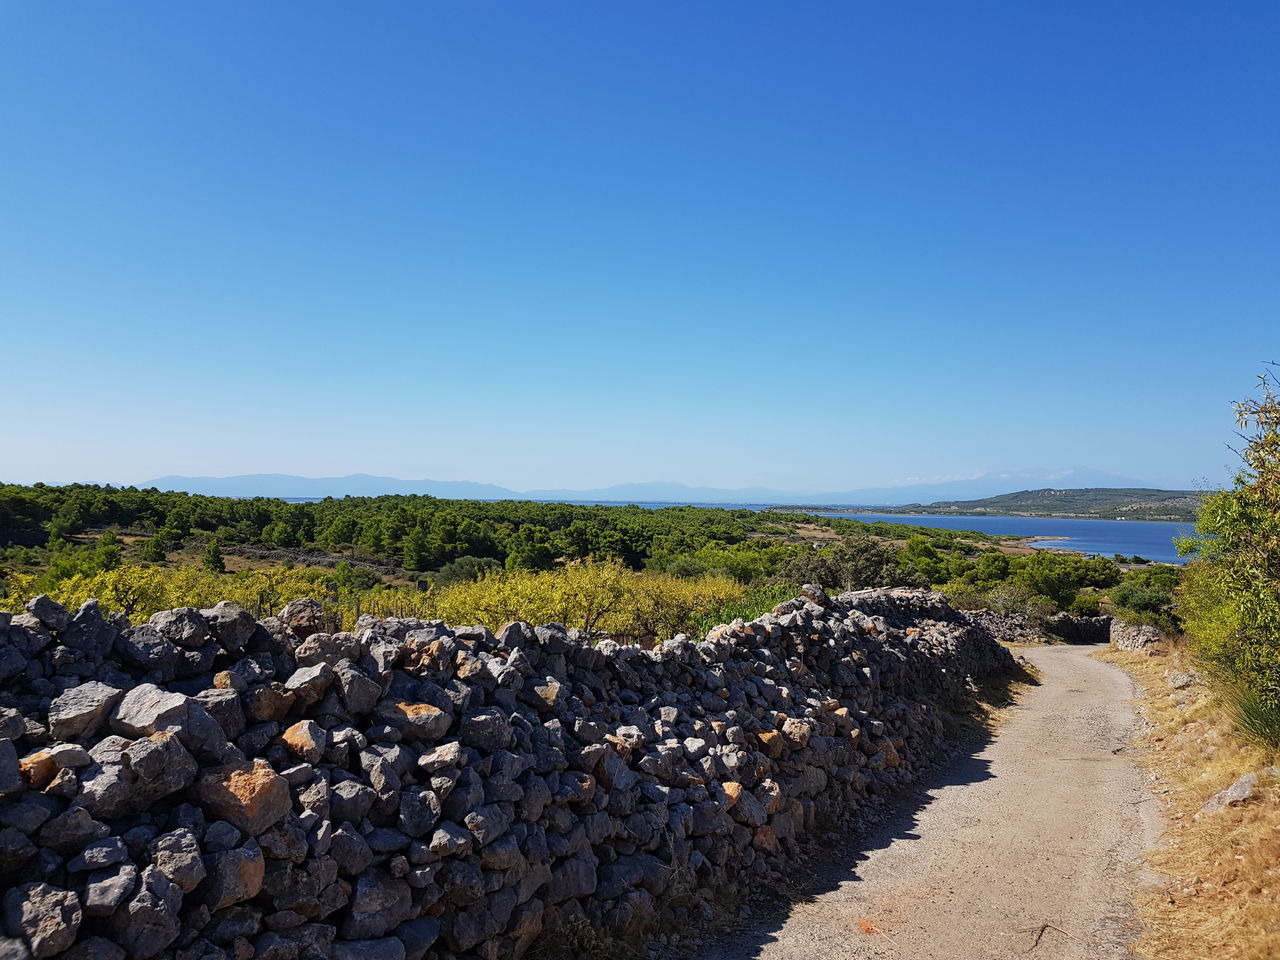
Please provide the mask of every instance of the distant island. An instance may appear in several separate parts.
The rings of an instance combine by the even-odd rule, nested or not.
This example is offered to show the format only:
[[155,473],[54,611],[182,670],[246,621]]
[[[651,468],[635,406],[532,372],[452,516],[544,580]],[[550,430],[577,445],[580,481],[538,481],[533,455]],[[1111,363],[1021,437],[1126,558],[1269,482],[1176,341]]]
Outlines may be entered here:
[[[832,512],[929,515],[982,515],[1158,521],[1194,521],[1203,495],[1198,491],[1139,488],[1098,488],[1064,489],[1047,488],[1021,491],[972,500],[939,500],[931,503],[869,508],[865,506],[831,505],[826,508]],[[799,505],[787,505],[774,508],[780,510],[795,509]]]

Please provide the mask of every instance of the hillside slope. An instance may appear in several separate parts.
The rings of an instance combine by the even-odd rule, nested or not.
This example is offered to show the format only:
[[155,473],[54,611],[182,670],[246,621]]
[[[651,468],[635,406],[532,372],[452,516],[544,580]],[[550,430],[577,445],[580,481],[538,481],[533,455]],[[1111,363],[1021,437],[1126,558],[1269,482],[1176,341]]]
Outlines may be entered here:
[[1193,521],[1202,497],[1200,491],[1177,491],[1143,488],[1093,488],[1063,489],[1046,488],[999,495],[982,499],[937,501],[927,505],[915,504],[883,510],[887,513],[974,514],[1141,520]]

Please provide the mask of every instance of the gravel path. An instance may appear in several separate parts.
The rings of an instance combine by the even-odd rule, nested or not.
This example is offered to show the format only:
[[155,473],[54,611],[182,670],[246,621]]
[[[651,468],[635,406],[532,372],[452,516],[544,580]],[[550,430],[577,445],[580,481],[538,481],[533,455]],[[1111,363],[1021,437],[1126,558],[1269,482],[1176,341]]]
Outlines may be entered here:
[[1128,891],[1140,878],[1139,853],[1158,838],[1159,818],[1142,774],[1126,756],[1125,745],[1134,723],[1131,682],[1119,669],[1089,657],[1096,647],[1059,645],[1022,651],[1043,672],[1042,684],[1026,691],[993,738],[979,753],[954,760],[936,774],[904,812],[856,843],[862,854],[833,854],[830,866],[814,877],[810,897],[791,905],[785,917],[735,929],[699,955],[704,960],[862,960],[1000,960],[1024,956],[1070,960],[1126,958],[1134,929]]

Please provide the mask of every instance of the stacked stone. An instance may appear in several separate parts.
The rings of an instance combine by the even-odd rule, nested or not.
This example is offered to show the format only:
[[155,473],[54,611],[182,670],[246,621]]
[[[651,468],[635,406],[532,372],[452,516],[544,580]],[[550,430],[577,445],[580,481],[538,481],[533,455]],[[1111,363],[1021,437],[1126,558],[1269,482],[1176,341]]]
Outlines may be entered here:
[[748,875],[763,879],[781,872],[803,835],[854,811],[867,795],[905,783],[940,747],[942,710],[964,704],[970,679],[1012,669],[1009,653],[931,593],[881,590],[831,599],[817,587],[756,620],[720,626],[700,642],[680,635],[654,649],[579,641],[561,625],[451,628],[437,621],[361,619],[353,633],[324,633],[319,603],[302,599],[260,623],[232,604],[165,611],[136,626],[90,601],[74,613],[41,596],[20,616],[0,615],[0,888],[4,889],[1,960],[162,958],[166,960],[439,960],[518,957],[568,924],[587,924],[603,935],[706,917],[712,896]]
[[1004,613],[983,609],[963,611],[963,616],[972,624],[998,640],[1008,643],[1050,643],[1057,642],[1059,638],[1050,635],[1028,615],[1019,613]]
[[1048,633],[1069,643],[1084,644],[1102,644],[1108,642],[1113,620],[1110,616],[1099,616],[1095,617],[1079,616],[1063,612],[1049,617],[1046,623],[1046,629]]
[[1128,652],[1155,653],[1163,638],[1161,632],[1153,626],[1144,624],[1131,624],[1118,619],[1112,619],[1109,624],[1109,641],[1115,649]]

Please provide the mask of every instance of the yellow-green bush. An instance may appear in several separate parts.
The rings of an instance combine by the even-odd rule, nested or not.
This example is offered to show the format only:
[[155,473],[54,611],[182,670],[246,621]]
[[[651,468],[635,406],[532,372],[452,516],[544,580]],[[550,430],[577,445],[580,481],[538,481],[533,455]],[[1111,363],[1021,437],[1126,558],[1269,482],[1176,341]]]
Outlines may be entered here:
[[688,579],[662,574],[634,572],[616,563],[581,563],[550,571],[518,571],[491,575],[477,581],[459,583],[428,594],[426,601],[435,617],[451,623],[479,623],[494,629],[509,621],[556,622],[586,630],[633,637],[664,637],[693,629],[703,612],[742,597],[745,588],[730,577],[714,576]]
[[[619,563],[584,562],[549,571],[515,570],[427,591],[380,587],[365,592],[337,588],[331,570],[306,568],[220,574],[198,568],[128,565],[91,575],[78,574],[59,582],[49,595],[72,609],[91,597],[98,599],[105,611],[120,611],[139,621],[160,610],[183,606],[203,607],[228,599],[261,617],[277,612],[289,600],[308,595],[322,602],[344,627],[350,628],[360,613],[440,619],[453,624],[480,624],[496,629],[509,621],[560,622],[570,627],[628,637],[667,637],[677,632],[694,632],[707,615],[744,599],[745,588],[731,577],[715,576],[687,579],[664,574],[631,571]],[[34,576],[11,574],[7,580],[9,595],[0,605],[16,611],[38,591]]]
[[[312,594],[323,601],[329,571],[303,568],[221,574],[193,567],[176,567],[126,565],[91,575],[76,574],[59,582],[49,593],[52,598],[73,610],[89,598],[97,599],[104,610],[122,612],[135,619],[144,619],[158,611],[183,606],[206,607],[223,600],[232,600],[256,615],[265,616],[276,612],[291,599]],[[12,573],[7,579],[9,595],[2,604],[16,611],[37,592],[36,577]]]

